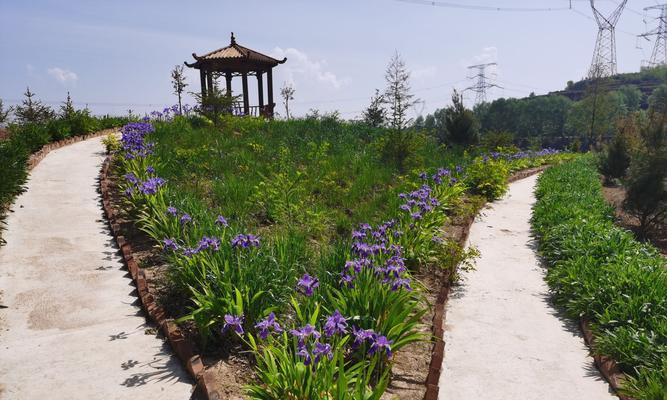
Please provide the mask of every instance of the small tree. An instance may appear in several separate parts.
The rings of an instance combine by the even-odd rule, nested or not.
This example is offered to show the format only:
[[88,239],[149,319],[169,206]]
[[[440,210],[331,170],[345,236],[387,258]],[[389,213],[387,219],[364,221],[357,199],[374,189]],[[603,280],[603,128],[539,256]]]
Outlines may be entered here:
[[12,107],[7,107],[9,108],[5,109],[2,101],[0,98],[0,125],[5,123],[6,121],[7,123],[8,118],[11,113],[13,109]]
[[642,143],[639,150],[634,153],[628,172],[628,177],[626,182],[627,196],[624,204],[627,210],[638,218],[640,223],[640,235],[646,237],[657,227],[665,222],[667,215],[667,103],[663,103],[661,112],[657,107],[652,109],[649,120],[642,130]]
[[184,67],[181,65],[176,65],[171,72],[172,84],[174,91],[173,93],[178,96],[179,113],[182,113],[182,95],[185,89],[188,85],[186,82],[186,78],[184,74]]
[[15,114],[19,122],[24,124],[27,123],[33,123],[44,122],[54,117],[54,113],[51,108],[43,104],[38,100],[32,98],[36,95],[28,88],[24,94],[25,98],[20,106],[16,106]]
[[477,143],[479,139],[473,112],[465,107],[463,103],[463,96],[454,90],[452,97],[452,105],[446,108],[445,113],[445,126],[447,134],[447,140],[451,143],[459,145],[468,146]]
[[294,87],[286,82],[284,82],[283,87],[282,87],[280,92],[285,108],[286,113],[286,117],[288,120],[290,119],[289,102],[294,99],[295,90]]
[[407,69],[403,60],[397,51],[391,59],[385,73],[385,79],[387,83],[387,87],[384,94],[384,100],[389,106],[389,123],[392,129],[400,132],[410,125],[411,121],[407,116],[408,110],[415,105],[417,101],[411,93],[411,88],[409,83],[410,73]]
[[385,97],[380,93],[379,89],[376,89],[374,94],[371,98],[370,104],[363,113],[363,119],[364,123],[372,127],[377,128],[382,126],[385,124],[387,117],[387,112],[385,108],[384,109]]
[[633,149],[637,147],[639,124],[638,115],[631,115],[618,122],[619,127],[614,137],[601,154],[600,159],[599,169],[605,178],[605,183],[610,184],[616,179],[620,179],[624,177],[630,165]]
[[68,90],[66,101],[61,105],[60,110],[61,114],[63,118],[68,119],[75,113],[75,109],[69,92]]

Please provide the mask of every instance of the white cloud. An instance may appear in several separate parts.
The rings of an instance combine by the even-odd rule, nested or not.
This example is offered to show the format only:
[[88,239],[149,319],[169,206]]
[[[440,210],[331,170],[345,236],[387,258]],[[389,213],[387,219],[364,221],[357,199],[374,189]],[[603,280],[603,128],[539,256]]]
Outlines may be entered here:
[[[491,46],[489,47],[483,48],[480,54],[474,56],[470,59],[466,60],[462,60],[461,64],[467,68],[468,66],[482,64],[493,63],[498,61],[498,48]],[[495,66],[488,66],[485,71],[487,76],[490,78],[494,78],[498,76],[500,69],[496,64]],[[470,73],[474,75],[479,71],[475,70]]]
[[63,84],[74,83],[78,80],[77,74],[70,70],[57,67],[52,67],[47,70],[48,74],[59,82]]
[[348,83],[350,79],[342,79],[338,77],[332,72],[325,69],[326,65],[326,60],[311,60],[306,53],[294,48],[283,49],[277,46],[271,53],[272,57],[279,59],[287,57],[288,61],[280,67],[282,73],[286,78],[287,82],[296,86],[294,82],[300,78],[304,79],[313,80],[335,89],[339,89]]

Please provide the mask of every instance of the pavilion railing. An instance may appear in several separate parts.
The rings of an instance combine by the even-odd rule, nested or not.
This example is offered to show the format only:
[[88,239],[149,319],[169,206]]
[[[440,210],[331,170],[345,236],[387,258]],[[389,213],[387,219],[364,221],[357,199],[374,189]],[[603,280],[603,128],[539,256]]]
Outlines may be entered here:
[[261,116],[269,118],[273,116],[273,112],[275,104],[270,105],[256,106],[249,106],[247,115],[245,112],[243,102],[233,102],[231,109],[231,114],[238,116],[252,116],[257,117]]

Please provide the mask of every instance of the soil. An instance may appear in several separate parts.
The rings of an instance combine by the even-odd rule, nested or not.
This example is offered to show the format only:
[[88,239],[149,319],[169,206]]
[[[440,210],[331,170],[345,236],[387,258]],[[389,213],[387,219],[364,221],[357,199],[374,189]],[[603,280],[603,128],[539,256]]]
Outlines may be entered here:
[[3,140],[5,140],[9,138],[9,133],[6,129],[2,128],[0,128],[0,141]]
[[[614,207],[616,215],[616,223],[621,226],[631,231],[638,237],[639,227],[639,220],[624,210],[623,205],[626,195],[626,189],[619,185],[617,186],[603,186],[602,192],[604,197],[608,203]],[[648,240],[660,251],[662,255],[667,257],[667,225],[664,225],[648,236]]]

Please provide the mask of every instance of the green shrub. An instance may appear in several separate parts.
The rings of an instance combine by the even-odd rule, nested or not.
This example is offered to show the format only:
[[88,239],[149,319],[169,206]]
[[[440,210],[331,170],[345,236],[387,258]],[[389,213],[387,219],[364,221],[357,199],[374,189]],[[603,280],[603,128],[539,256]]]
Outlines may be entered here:
[[507,190],[508,186],[509,170],[507,163],[503,160],[486,157],[477,157],[468,167],[466,171],[465,183],[473,193],[486,197],[490,201],[497,199],[503,196]]
[[532,220],[533,228],[538,237],[540,253],[548,264],[546,279],[554,296],[555,302],[572,318],[584,317],[591,321],[595,339],[595,353],[609,355],[616,360],[623,371],[632,378],[625,389],[635,398],[655,400],[658,393],[667,393],[667,381],[664,377],[664,367],[667,357],[667,262],[653,247],[637,242],[631,233],[615,225],[613,210],[604,200],[594,158],[589,156],[548,169],[540,178],[536,192],[537,199]]
[[519,150],[514,144],[515,140],[515,136],[513,133],[505,131],[492,131],[484,133],[481,137],[480,142],[480,146],[485,149],[489,151],[499,151],[499,148],[508,149],[512,149],[512,152],[518,152]]
[[426,143],[425,137],[421,134],[412,130],[391,130],[385,136],[381,138],[379,143],[382,161],[391,165],[398,169],[400,173],[404,173],[409,170],[421,167],[424,163],[420,154],[422,149]]

